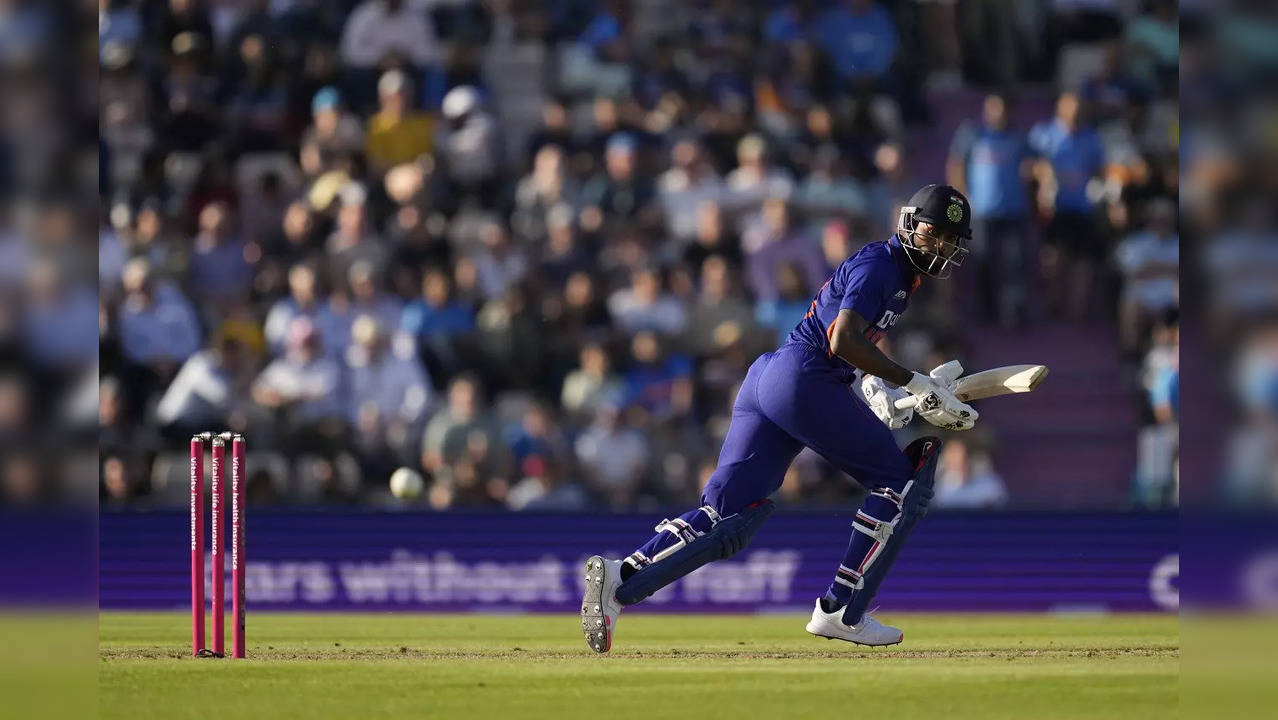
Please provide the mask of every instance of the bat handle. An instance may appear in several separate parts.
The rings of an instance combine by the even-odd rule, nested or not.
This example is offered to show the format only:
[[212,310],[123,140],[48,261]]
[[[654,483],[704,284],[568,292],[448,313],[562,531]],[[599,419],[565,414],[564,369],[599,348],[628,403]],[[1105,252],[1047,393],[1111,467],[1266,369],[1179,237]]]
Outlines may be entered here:
[[914,406],[917,400],[917,396],[911,395],[895,401],[894,406],[897,410],[904,410]]

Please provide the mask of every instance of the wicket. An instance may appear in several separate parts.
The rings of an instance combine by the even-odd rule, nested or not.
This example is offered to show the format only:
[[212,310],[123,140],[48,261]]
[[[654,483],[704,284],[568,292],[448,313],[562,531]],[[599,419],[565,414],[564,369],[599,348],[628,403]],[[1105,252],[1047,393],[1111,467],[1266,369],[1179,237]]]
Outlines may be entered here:
[[[228,432],[217,433],[205,432],[192,436],[190,446],[190,506],[192,656],[225,657],[225,494],[224,479],[226,443],[231,442],[230,538],[232,575],[232,658],[245,658],[245,585],[244,568],[245,442],[242,435]],[[204,495],[204,455],[206,442],[211,445],[210,509],[211,519],[212,649],[206,646],[205,630]]]

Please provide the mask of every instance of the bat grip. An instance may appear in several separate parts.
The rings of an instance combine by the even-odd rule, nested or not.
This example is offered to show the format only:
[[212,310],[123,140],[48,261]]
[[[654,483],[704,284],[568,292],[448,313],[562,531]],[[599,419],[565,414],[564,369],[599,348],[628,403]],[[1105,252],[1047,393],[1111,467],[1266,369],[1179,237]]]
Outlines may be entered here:
[[895,401],[894,406],[897,410],[904,410],[914,406],[917,400],[917,396],[911,395]]

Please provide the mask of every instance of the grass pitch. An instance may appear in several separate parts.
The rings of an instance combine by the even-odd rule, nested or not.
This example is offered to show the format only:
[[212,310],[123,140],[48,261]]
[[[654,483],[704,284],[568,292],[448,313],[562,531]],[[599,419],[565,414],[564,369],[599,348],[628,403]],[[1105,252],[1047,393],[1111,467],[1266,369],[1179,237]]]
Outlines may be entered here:
[[1177,617],[1165,615],[1068,616],[884,614],[881,619],[905,629],[904,645],[872,649],[812,637],[803,630],[806,615],[671,616],[634,612],[623,615],[612,653],[598,657],[584,645],[576,615],[248,614],[249,660],[239,661],[189,658],[189,616],[183,613],[141,614],[103,613],[99,624],[99,698],[101,718],[356,718],[651,719],[666,716],[763,719],[820,717],[961,718],[1167,718],[1176,714],[1179,649]]

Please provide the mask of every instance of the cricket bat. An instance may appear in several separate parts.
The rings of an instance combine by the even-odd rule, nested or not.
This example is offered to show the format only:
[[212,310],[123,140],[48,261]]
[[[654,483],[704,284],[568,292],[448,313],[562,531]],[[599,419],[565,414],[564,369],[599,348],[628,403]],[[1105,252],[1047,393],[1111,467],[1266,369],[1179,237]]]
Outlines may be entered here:
[[[1032,392],[1048,375],[1048,368],[1043,365],[1022,364],[995,368],[961,377],[956,382],[955,395],[958,399],[965,402],[999,396],[1007,394]],[[897,409],[904,409],[915,404],[916,399],[913,395],[896,401],[895,405]]]

